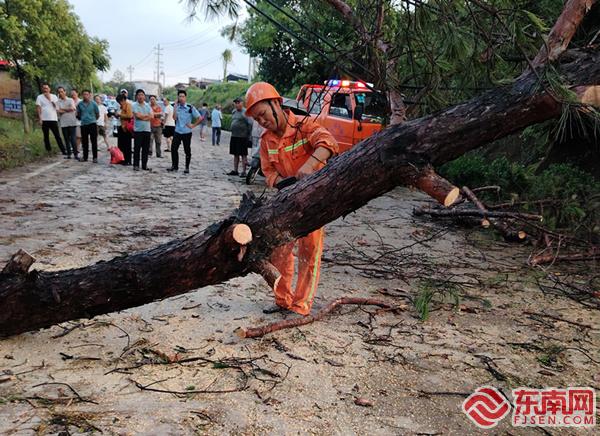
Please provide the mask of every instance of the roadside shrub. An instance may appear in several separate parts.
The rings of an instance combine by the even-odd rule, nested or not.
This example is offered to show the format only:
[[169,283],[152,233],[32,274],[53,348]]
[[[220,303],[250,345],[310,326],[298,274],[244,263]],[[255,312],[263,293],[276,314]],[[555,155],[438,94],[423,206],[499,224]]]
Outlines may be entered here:
[[[485,201],[517,201],[524,202],[518,207],[533,213],[541,213],[544,217],[544,225],[551,229],[565,230],[582,238],[596,240],[600,239],[600,183],[590,174],[570,164],[553,164],[537,175],[532,172],[533,166],[528,168],[511,162],[504,157],[489,161],[477,154],[468,154],[440,167],[440,174],[459,187],[466,186],[473,188],[492,185],[501,186],[499,197],[495,192],[481,192],[480,197]],[[539,203],[540,200],[546,201],[541,208]]]
[[[22,165],[26,163],[46,156],[47,154],[44,147],[41,129],[37,125],[34,120],[31,122],[32,126],[31,134],[25,135],[23,131],[23,126],[21,120],[16,120],[4,118],[0,118],[0,171],[6,169]],[[56,151],[56,147],[53,136],[51,140],[54,154]]]
[[460,187],[467,186],[472,188],[490,185],[496,185],[501,187],[501,195],[507,198],[511,198],[511,194],[523,192],[528,189],[528,176],[525,167],[519,164],[511,163],[507,158],[503,157],[498,158],[490,162],[480,155],[474,154],[467,154],[457,159],[442,166],[440,170],[441,175]]
[[552,199],[556,201],[544,209],[545,224],[553,228],[568,228],[577,229],[579,234],[600,234],[600,182],[596,181],[591,175],[569,164],[554,164],[533,178],[526,196],[527,200]]
[[[207,89],[201,89],[193,87],[187,88],[187,102],[199,108],[203,103],[207,103],[210,109],[214,108],[216,104],[221,104],[223,113],[230,113],[233,109],[233,100],[238,97],[243,98],[251,83],[245,82],[229,82],[210,85]],[[165,88],[164,93],[174,102],[176,94],[175,88]]]

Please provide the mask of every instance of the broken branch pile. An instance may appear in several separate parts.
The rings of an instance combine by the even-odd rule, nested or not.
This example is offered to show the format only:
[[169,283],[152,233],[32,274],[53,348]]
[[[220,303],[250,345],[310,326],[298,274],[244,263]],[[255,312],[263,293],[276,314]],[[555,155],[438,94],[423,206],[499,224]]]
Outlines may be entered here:
[[[557,232],[543,226],[543,205],[556,202],[556,200],[538,200],[532,203],[525,202],[511,203],[487,204],[477,197],[475,191],[488,190],[492,188],[499,191],[500,187],[486,187],[472,190],[465,186],[461,190],[464,200],[447,207],[443,207],[439,205],[424,206],[413,210],[414,216],[428,216],[434,219],[451,220],[472,227],[492,228],[502,235],[505,241],[512,242],[530,243],[536,248],[528,260],[530,265],[552,264],[558,261],[591,261],[600,259],[600,248],[578,238]],[[517,206],[526,204],[538,206],[540,211],[538,215],[517,210]],[[569,246],[569,251],[565,253],[560,251],[565,251],[567,242]]]

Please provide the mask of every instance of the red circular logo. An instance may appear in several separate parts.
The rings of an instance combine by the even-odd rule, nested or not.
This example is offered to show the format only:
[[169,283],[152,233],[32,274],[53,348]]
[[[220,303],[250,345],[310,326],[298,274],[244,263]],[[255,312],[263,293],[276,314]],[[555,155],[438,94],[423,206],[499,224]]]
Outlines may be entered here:
[[489,429],[494,427],[510,412],[510,404],[506,398],[494,387],[485,386],[479,388],[464,401],[462,405],[463,412],[480,428]]

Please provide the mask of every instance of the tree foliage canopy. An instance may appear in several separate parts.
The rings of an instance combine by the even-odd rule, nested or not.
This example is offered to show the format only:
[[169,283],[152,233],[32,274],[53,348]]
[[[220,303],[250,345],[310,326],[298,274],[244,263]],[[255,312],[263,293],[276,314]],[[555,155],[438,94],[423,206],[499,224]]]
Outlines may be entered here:
[[[254,8],[248,7],[248,17],[227,32],[254,57],[260,58],[259,76],[286,92],[304,83],[319,83],[331,77],[358,78],[374,83],[381,90],[398,89],[417,104],[415,114],[429,113],[472,96],[484,89],[510,81],[524,70],[543,44],[543,39],[563,8],[563,0],[348,0],[344,2],[352,12],[354,24],[333,8],[329,0],[256,0]],[[202,12],[210,17],[220,13],[235,17],[244,2],[229,0],[187,0],[191,13]],[[584,23],[575,42],[589,42],[595,30]],[[376,40],[382,41],[388,48],[384,54],[377,47]],[[394,66],[393,71],[388,70],[391,62]]]
[[110,59],[107,52],[108,41],[88,36],[82,24],[69,3],[65,0],[0,0],[0,57],[8,59],[18,66],[21,74],[30,79],[55,83],[66,83],[76,86],[88,85],[95,79],[97,71],[107,71],[110,65]]

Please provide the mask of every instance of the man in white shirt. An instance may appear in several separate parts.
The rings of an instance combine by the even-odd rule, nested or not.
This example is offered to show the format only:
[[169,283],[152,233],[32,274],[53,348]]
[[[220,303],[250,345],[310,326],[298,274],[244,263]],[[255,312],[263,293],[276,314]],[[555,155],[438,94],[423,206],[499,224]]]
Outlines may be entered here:
[[165,107],[164,112],[164,122],[163,135],[166,139],[167,147],[165,150],[167,152],[171,152],[171,145],[174,134],[175,128],[175,121],[173,117],[174,107],[170,104],[169,99],[165,97],[163,101]]
[[63,155],[67,155],[65,148],[59,133],[58,124],[58,117],[56,105],[58,98],[55,94],[51,94],[49,85],[45,83],[41,86],[42,93],[36,98],[36,107],[39,123],[42,127],[44,139],[44,143],[47,153],[51,151],[49,133],[51,130]]
[[100,95],[95,95],[95,101],[98,106],[99,110],[99,116],[97,120],[98,132],[98,137],[102,137],[107,148],[107,150],[110,146],[108,140],[106,131],[106,127],[108,123],[108,111],[107,107],[103,104]]

